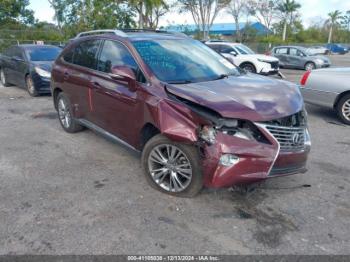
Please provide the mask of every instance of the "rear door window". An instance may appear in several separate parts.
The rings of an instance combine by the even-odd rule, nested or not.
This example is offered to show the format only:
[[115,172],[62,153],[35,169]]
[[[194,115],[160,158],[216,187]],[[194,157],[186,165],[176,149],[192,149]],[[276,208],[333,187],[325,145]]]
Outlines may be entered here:
[[19,47],[15,47],[12,52],[12,57],[17,58],[24,60],[24,56],[22,51]]
[[288,48],[277,48],[275,52],[277,54],[281,54],[281,55],[289,53],[288,52]]
[[235,49],[230,46],[226,45],[224,46],[222,46],[221,51],[223,53],[229,54],[229,53],[233,52],[237,53]]
[[97,61],[97,55],[101,41],[99,40],[89,40],[81,43],[77,45],[74,51],[73,59],[73,63],[80,66],[86,67],[92,69],[96,69]]
[[208,45],[210,48],[219,53],[221,52],[221,46],[219,45]]

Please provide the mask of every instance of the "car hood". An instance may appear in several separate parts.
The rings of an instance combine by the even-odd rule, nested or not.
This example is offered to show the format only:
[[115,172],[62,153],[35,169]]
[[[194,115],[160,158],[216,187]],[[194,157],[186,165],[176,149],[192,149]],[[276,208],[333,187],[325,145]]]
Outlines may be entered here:
[[47,72],[51,72],[53,61],[32,61],[32,64],[35,66],[37,66],[44,70],[49,71]]
[[303,106],[303,100],[298,87],[294,84],[285,81],[272,79],[265,77],[252,74],[237,76],[231,76],[227,79],[205,82],[186,84],[171,85],[167,86],[167,91],[177,96],[213,110],[220,114],[222,117],[229,118],[246,119],[252,121],[268,121],[284,117],[289,116],[302,110]]

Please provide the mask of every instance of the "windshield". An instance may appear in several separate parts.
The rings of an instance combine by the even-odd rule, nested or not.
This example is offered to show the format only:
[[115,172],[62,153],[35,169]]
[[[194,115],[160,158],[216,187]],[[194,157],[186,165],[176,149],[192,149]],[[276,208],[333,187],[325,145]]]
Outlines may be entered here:
[[57,47],[34,47],[36,48],[31,48],[26,50],[26,52],[30,61],[54,61],[60,53],[61,51],[61,49]]
[[239,75],[238,69],[224,58],[205,45],[198,41],[188,39],[174,40],[165,40],[145,40],[132,42],[133,44],[143,60],[150,68],[160,81],[177,84],[207,81],[219,79],[229,75]]
[[255,54],[255,52],[253,51],[248,47],[244,45],[235,45],[234,47],[243,55],[251,54]]

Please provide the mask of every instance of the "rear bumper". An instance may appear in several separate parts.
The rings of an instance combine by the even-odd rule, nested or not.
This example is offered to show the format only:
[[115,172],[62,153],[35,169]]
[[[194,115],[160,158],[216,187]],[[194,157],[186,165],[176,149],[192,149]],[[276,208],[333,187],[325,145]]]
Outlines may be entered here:
[[[284,152],[280,151],[280,147],[278,142],[265,130],[261,128],[261,132],[270,140],[271,144],[267,144],[254,141],[249,141],[220,133],[217,136],[217,143],[213,145],[204,148],[204,156],[202,164],[203,165],[204,181],[205,186],[214,188],[227,187],[240,184],[246,184],[258,182],[269,178],[289,175],[306,172],[306,164],[308,155],[310,151],[310,146],[305,145],[305,148],[296,152]],[[232,166],[227,167],[220,164],[220,157],[224,154],[232,154],[239,157],[239,162]]]

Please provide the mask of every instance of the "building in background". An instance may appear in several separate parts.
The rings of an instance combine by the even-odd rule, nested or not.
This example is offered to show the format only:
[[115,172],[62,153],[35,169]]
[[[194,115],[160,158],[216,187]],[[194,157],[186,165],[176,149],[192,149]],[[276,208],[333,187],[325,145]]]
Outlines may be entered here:
[[[216,23],[211,26],[210,30],[209,35],[222,36],[222,38],[235,36],[237,34],[236,25],[233,23]],[[259,22],[252,23],[239,23],[239,29],[242,35],[248,31],[253,32],[257,35],[263,35],[272,34],[272,31]],[[189,35],[194,35],[198,33],[198,28],[194,23],[189,25],[172,25],[165,27],[166,30],[172,32],[180,32],[185,33]]]

